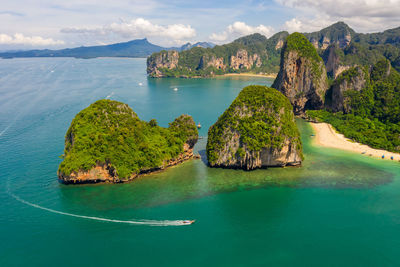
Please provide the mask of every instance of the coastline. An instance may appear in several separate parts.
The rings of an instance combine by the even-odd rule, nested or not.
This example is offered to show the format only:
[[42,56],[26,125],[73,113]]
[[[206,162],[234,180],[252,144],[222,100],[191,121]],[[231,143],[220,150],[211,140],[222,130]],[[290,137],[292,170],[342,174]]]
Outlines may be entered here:
[[391,157],[393,157],[393,161],[400,161],[400,154],[380,149],[375,149],[363,144],[357,143],[350,140],[343,135],[337,132],[330,124],[324,123],[317,123],[309,122],[315,133],[315,137],[313,143],[319,146],[339,149],[358,153],[367,156],[371,157],[380,158],[384,155],[386,160],[390,160],[391,162]]
[[[61,184],[68,185],[86,185],[93,184],[91,185],[104,184],[122,184],[129,183],[133,181],[142,177],[149,176],[158,173],[160,173],[166,170],[177,166],[189,161],[194,160],[201,159],[201,155],[197,154],[196,155],[192,154],[191,156],[187,157],[181,157],[170,162],[164,166],[156,168],[146,170],[142,171],[137,174],[132,176],[127,179],[122,180],[118,178],[111,177],[108,173],[108,169],[103,166],[96,166],[88,171],[78,173],[72,180],[70,175],[68,180],[61,178],[58,172],[58,180]],[[102,173],[103,177],[95,177]]]
[[227,74],[218,75],[216,76],[223,77],[227,77],[232,76],[230,77],[241,76],[256,77],[273,78],[275,79],[277,75],[278,74],[263,74],[245,73],[225,73]]

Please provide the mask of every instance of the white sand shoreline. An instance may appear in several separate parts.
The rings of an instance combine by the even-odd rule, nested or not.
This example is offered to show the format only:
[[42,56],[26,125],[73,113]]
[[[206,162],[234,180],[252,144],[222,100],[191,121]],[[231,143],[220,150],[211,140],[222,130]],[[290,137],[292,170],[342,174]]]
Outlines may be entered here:
[[329,124],[325,123],[310,123],[315,133],[314,144],[325,147],[335,148],[363,154],[363,155],[378,158],[382,158],[383,154],[385,160],[391,160],[391,157],[393,157],[393,161],[400,161],[400,154],[379,149],[375,149],[370,147],[369,146],[354,142],[348,139],[341,134],[336,132],[333,127]]

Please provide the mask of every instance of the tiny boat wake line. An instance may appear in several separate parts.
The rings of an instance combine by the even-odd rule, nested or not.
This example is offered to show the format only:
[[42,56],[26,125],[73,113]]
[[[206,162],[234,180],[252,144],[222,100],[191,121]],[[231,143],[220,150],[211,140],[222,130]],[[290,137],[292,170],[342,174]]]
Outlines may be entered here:
[[132,224],[136,225],[159,226],[183,226],[192,224],[195,220],[121,220],[98,217],[81,215],[80,215],[59,211],[44,207],[27,201],[19,197],[8,190],[7,189],[7,193],[16,200],[22,203],[32,207],[47,211],[49,212],[66,216],[75,217],[85,219],[100,221],[116,223]]

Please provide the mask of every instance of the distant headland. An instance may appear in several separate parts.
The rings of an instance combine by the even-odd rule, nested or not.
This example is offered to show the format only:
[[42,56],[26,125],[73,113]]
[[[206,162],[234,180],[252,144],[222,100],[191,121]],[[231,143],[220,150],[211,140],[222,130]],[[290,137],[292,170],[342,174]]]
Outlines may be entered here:
[[[212,48],[195,47],[184,51],[165,50],[152,54],[147,60],[147,72],[150,77],[180,77],[184,78],[199,77],[208,77],[230,73],[278,74],[281,52],[289,32],[282,31],[268,38],[263,35],[257,33],[240,38],[228,44],[218,45]],[[319,31],[310,33],[302,33],[316,49],[326,65],[328,76],[335,78],[343,71],[354,65],[374,64],[383,59],[389,59],[395,69],[400,70],[400,27],[382,32],[369,34],[357,33],[346,24],[342,22],[338,22]]]

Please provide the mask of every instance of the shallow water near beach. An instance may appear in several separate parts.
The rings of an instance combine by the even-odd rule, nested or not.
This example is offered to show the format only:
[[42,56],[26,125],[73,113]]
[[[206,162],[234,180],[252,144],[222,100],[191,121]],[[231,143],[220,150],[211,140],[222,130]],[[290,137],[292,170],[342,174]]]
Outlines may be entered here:
[[[207,130],[230,104],[244,86],[252,84],[270,85],[273,80],[259,77],[230,77],[207,79],[147,79],[145,69],[146,59],[100,59],[45,58],[0,60],[0,234],[0,266],[88,265],[179,266],[183,265],[198,266],[210,265],[241,266],[268,264],[273,266],[298,265],[364,266],[368,265],[391,266],[399,265],[400,235],[400,163],[380,160],[340,150],[317,147],[312,144],[312,128],[302,120],[297,120],[303,139],[305,159],[303,167],[273,168],[248,172],[236,170],[211,169],[206,166],[205,153]],[[196,151],[203,156],[203,160],[193,160],[159,173],[142,177],[130,183],[69,186],[58,183],[56,173],[64,145],[64,136],[75,114],[96,100],[108,98],[128,103],[142,120],[155,118],[161,126],[165,126],[182,113],[190,114],[202,126]],[[189,226],[172,226],[169,222],[195,218],[196,223]],[[144,224],[132,224],[123,222],[144,222]],[[105,218],[110,221],[98,220],[94,218]]]

